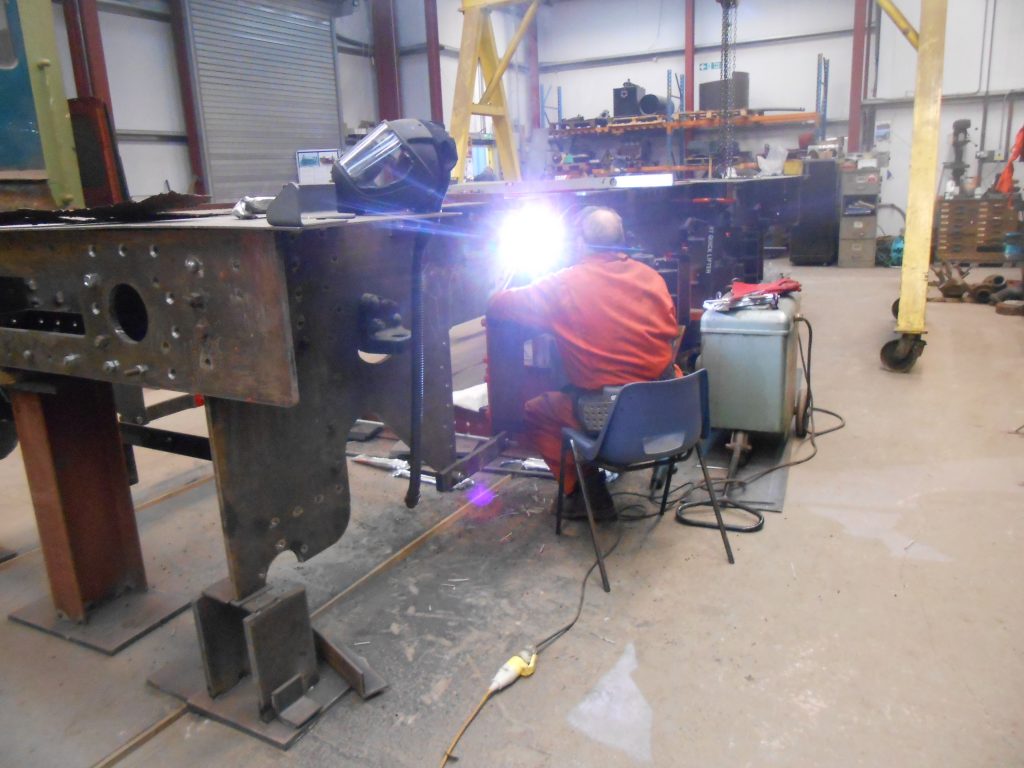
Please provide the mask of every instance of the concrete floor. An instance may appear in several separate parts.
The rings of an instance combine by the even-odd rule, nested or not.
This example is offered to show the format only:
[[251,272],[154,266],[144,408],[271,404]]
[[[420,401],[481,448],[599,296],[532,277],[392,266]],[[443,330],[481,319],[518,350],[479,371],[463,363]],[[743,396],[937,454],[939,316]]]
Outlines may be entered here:
[[[579,625],[541,657],[536,674],[493,699],[458,748],[461,766],[764,766],[1024,765],[1024,562],[1016,517],[1024,508],[1024,436],[1012,432],[1024,422],[1024,322],[976,305],[929,304],[927,350],[910,375],[882,371],[877,350],[890,335],[896,271],[793,268],[791,274],[805,283],[804,312],[815,324],[814,382],[818,405],[842,412],[849,427],[821,439],[818,458],[790,471],[785,513],[771,516],[762,533],[732,537],[738,563],[727,566],[716,532],[679,527],[671,519],[630,525],[609,562],[614,591],[606,595],[593,580]],[[436,764],[451,736],[505,658],[571,616],[589,556],[587,538],[578,531],[557,540],[544,510],[552,484],[518,480],[503,486],[496,503],[454,526],[395,569],[369,582],[324,616],[324,626],[355,643],[392,685],[369,703],[349,695],[289,752],[283,753],[211,721],[186,714],[121,762],[125,766],[415,766]],[[0,764],[90,766],[178,708],[174,700],[144,685],[145,676],[163,663],[195,652],[192,619],[187,613],[111,659],[8,622],[0,622]],[[401,506],[402,489],[361,468],[353,471],[354,524],[338,545],[304,566],[276,564],[271,577],[307,584],[311,605],[319,605],[462,503],[457,497],[432,497],[412,514]],[[225,574],[212,485],[208,483],[139,511],[147,567],[157,586],[193,593]],[[5,613],[46,592],[20,460],[0,462],[0,543],[26,553],[0,568],[0,609]],[[140,502],[209,471],[199,462],[140,452]],[[167,426],[203,428],[198,414],[186,414]]]

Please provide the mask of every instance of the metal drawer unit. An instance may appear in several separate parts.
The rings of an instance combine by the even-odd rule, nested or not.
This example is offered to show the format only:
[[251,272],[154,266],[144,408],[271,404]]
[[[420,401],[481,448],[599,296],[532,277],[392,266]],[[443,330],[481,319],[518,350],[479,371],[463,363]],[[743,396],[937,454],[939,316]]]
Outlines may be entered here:
[[839,267],[872,267],[875,262],[874,254],[877,229],[877,210],[881,179],[879,170],[872,168],[843,171],[840,175],[840,188],[841,194],[838,263]]

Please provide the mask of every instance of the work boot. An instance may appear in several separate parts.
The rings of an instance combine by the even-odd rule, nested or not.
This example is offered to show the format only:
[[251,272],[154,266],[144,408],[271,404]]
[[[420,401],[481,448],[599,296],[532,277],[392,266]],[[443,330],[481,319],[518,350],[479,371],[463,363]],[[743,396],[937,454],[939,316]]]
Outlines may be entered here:
[[[595,521],[603,521],[614,520],[617,515],[613,498],[609,492],[602,471],[597,471],[585,477],[586,488],[594,516]],[[573,492],[565,497],[563,509],[563,519],[570,520],[579,520],[586,519],[586,510],[585,501],[581,490],[578,486]]]

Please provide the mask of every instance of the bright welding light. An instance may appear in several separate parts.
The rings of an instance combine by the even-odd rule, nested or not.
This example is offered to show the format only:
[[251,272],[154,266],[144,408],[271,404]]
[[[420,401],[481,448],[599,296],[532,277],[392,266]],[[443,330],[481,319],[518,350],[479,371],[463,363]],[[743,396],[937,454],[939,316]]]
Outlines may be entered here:
[[508,212],[498,231],[497,253],[504,270],[514,274],[526,274],[535,277],[555,269],[562,265],[567,244],[567,233],[565,223],[558,212],[541,205],[529,205]]

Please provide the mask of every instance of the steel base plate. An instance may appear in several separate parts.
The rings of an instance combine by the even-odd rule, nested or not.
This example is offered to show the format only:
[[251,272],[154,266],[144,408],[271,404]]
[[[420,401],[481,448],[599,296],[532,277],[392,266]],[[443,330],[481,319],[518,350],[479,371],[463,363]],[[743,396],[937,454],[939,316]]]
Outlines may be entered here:
[[49,597],[44,597],[9,614],[11,620],[43,631],[112,656],[185,610],[191,602],[187,596],[150,590],[143,592],[126,594],[90,610],[88,623],[77,624],[58,616]]
[[318,666],[319,682],[304,695],[320,706],[320,712],[297,729],[278,719],[266,723],[260,718],[256,685],[251,676],[246,676],[230,690],[214,699],[207,692],[200,661],[197,657],[169,664],[155,672],[148,680],[150,685],[185,702],[192,711],[256,737],[280,749],[287,750],[316,723],[320,717],[351,688],[326,662],[320,660]]

